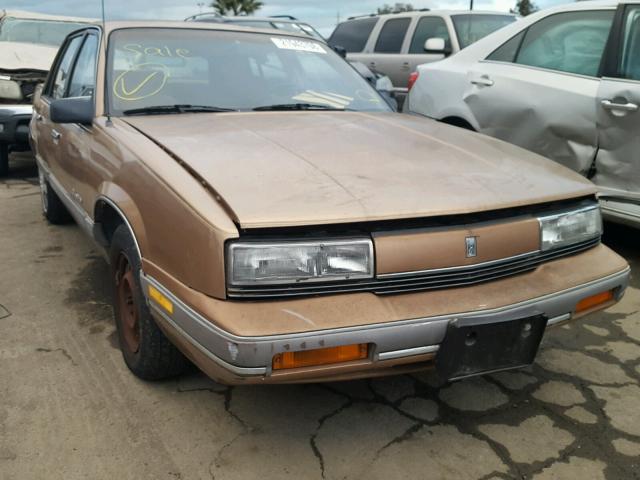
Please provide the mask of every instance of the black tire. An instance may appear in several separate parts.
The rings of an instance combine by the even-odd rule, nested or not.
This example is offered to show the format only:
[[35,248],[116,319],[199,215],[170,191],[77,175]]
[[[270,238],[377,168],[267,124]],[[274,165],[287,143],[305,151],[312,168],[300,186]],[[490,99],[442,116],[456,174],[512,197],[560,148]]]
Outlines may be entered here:
[[0,143],[0,178],[7,177],[9,170],[9,149],[7,144]]
[[39,174],[39,180],[41,195],[42,211],[45,218],[50,224],[59,225],[70,223],[72,221],[72,217],[56,193],[51,187],[40,171]]
[[127,227],[122,224],[115,231],[112,238],[110,250],[111,272],[114,289],[114,312],[120,346],[126,364],[133,374],[144,380],[161,380],[182,374],[191,365],[185,356],[170,342],[159,328],[151,315],[141,288],[140,280],[141,262],[133,239]]

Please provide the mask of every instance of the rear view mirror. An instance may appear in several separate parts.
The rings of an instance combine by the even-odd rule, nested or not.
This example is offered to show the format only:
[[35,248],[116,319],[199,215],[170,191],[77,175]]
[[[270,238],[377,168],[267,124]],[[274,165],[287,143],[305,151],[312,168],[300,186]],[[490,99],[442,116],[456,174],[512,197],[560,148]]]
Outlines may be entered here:
[[335,52],[343,58],[346,58],[347,56],[347,52],[345,48],[338,45],[332,47]]
[[86,125],[91,125],[95,114],[95,110],[94,106],[93,97],[75,97],[71,98],[65,98],[52,101],[50,105],[50,117],[52,122],[62,124],[76,123]]
[[447,48],[445,40],[442,38],[433,37],[435,38],[429,38],[425,43],[424,48],[425,52],[433,54],[441,54],[448,55],[451,53],[451,49]]

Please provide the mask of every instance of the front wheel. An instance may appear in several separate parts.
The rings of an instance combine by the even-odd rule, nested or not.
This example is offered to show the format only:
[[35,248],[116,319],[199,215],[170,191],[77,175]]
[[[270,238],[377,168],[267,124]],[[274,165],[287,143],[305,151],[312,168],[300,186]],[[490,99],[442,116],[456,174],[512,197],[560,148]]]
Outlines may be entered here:
[[126,365],[138,377],[145,380],[158,380],[172,377],[184,373],[190,362],[166,337],[156,324],[145,301],[140,282],[141,262],[133,239],[126,225],[119,225],[113,236],[110,250],[111,270],[114,288],[114,312],[120,346]]
[[53,190],[41,171],[39,171],[39,181],[41,197],[41,202],[43,215],[49,223],[56,225],[60,225],[68,223],[72,220],[72,218],[68,211],[54,190]]

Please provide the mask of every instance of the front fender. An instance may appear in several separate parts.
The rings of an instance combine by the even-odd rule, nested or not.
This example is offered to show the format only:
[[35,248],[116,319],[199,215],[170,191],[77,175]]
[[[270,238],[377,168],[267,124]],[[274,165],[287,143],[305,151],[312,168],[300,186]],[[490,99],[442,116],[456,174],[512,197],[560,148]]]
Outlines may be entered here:
[[98,242],[107,247],[109,243],[108,235],[104,228],[105,213],[108,207],[117,213],[122,221],[128,228],[134,240],[139,255],[142,260],[147,249],[147,235],[142,216],[137,206],[125,190],[116,184],[109,182],[104,182],[99,189],[99,194],[95,201],[94,212],[94,236]]

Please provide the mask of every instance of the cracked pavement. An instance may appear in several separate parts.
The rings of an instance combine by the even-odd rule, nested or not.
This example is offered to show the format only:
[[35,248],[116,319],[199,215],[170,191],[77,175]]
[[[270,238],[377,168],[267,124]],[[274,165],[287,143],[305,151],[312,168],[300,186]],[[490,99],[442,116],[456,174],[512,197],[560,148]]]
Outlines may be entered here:
[[173,381],[145,383],[129,374],[117,349],[104,261],[76,226],[49,227],[41,217],[35,169],[28,155],[22,155],[13,176],[0,182],[0,354],[0,479],[15,479],[263,479],[383,479],[396,478],[465,479],[640,479],[640,278],[640,250],[637,231],[608,224],[605,241],[632,263],[632,284],[623,301],[611,309],[566,326],[548,331],[535,365],[523,371],[502,373],[438,388],[428,372],[366,381],[294,386],[224,387],[195,371]]

